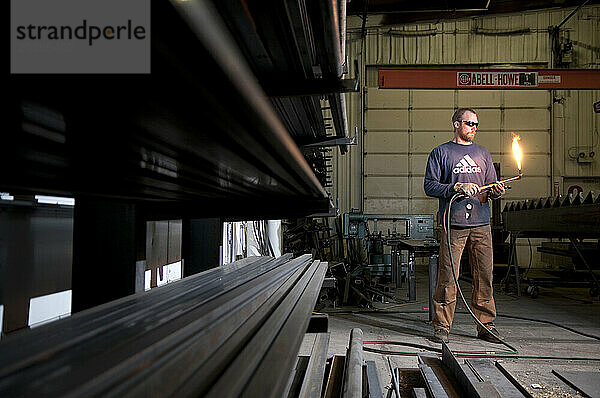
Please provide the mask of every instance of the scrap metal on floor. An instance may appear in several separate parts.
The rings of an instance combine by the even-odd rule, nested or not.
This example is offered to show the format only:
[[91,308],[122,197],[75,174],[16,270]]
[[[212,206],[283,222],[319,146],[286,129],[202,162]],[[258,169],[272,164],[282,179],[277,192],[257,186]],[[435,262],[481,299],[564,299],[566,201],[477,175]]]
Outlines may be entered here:
[[[457,312],[447,347],[456,356],[462,368],[472,366],[470,378],[475,377],[479,383],[491,374],[503,384],[493,389],[501,395],[487,395],[478,389],[480,396],[578,397],[578,389],[564,381],[556,375],[571,372],[588,372],[600,377],[600,304],[597,298],[590,298],[587,289],[554,289],[535,299],[527,296],[520,297],[502,292],[497,288],[495,294],[498,312],[496,325],[508,342],[517,348],[518,353],[509,352],[504,346],[476,339],[476,326],[461,303],[457,303]],[[364,359],[375,363],[381,382],[383,396],[395,396],[395,378],[402,396],[447,396],[433,394],[424,381],[424,375],[432,372],[422,370],[424,356],[442,357],[442,345],[433,341],[428,309],[428,272],[418,270],[417,275],[417,301],[399,304],[387,303],[376,303],[373,309],[350,307],[323,309],[329,316],[329,329],[330,335],[329,356],[344,355],[347,346],[349,329],[361,328],[364,334]],[[463,291],[469,297],[471,284],[460,281]],[[392,291],[399,297],[405,296],[408,286]],[[520,395],[505,382],[513,378],[516,382],[515,387]],[[394,378],[388,359],[398,372]],[[590,386],[578,386],[582,395],[584,390]],[[453,397],[449,389],[443,393]],[[474,360],[485,359],[485,363]]]

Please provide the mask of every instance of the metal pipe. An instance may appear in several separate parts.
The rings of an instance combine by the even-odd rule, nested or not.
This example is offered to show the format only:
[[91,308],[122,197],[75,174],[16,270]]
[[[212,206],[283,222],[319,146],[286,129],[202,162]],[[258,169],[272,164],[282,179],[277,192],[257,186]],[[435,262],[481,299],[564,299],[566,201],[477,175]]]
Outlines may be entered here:
[[426,9],[404,10],[399,10],[379,11],[375,10],[368,12],[371,14],[396,14],[403,13],[401,14],[412,13],[438,13],[461,12],[475,12],[490,11],[485,8],[473,8],[471,9]]
[[485,190],[490,189],[495,185],[499,183],[503,183],[503,184],[508,182],[517,180],[521,178],[523,174],[520,171],[519,174],[516,176],[506,179],[498,181],[494,183],[488,184],[480,187],[480,192],[484,191]]
[[[254,76],[224,22],[211,2],[204,0],[192,2],[185,2],[170,0],[170,2],[197,37],[200,42],[229,79],[231,84],[238,90],[236,96],[240,102],[247,106],[246,112],[251,112],[256,120],[255,133],[260,143],[265,144],[264,151],[270,157],[269,149],[278,155],[276,159],[283,159],[276,169],[290,171],[290,173],[280,173],[276,176],[283,181],[291,175],[294,180],[287,182],[302,193],[308,193],[317,198],[327,198],[327,193],[314,174],[311,168],[273,108],[260,85]],[[330,27],[337,35],[334,43],[335,55],[339,50],[339,32],[335,19],[329,23],[336,25]],[[329,3],[328,11],[333,12]],[[239,145],[244,145],[242,141],[238,141]]]
[[430,256],[429,265],[429,321],[432,321],[435,315],[433,303],[433,297],[437,284],[437,278],[439,254],[434,254]]
[[[346,107],[345,95],[343,93],[339,93],[340,100],[341,120],[341,131],[336,134],[338,136],[345,137],[349,137],[347,118]],[[347,148],[346,146],[342,152],[342,154],[346,152]]]
[[400,36],[404,37],[407,36],[411,37],[422,36],[435,36],[438,32],[437,28],[433,28],[433,29],[422,30],[418,31],[405,31],[395,30],[389,29],[387,33],[388,34],[394,36]]
[[574,15],[584,6],[589,2],[589,0],[585,0],[583,3],[574,10],[558,25],[554,28],[557,32],[559,30],[561,26],[562,26]]
[[[347,0],[340,0],[340,42],[341,58],[340,60],[343,65],[347,62],[345,60],[346,56],[345,52],[346,34],[346,20],[347,14],[346,10],[347,6]],[[346,70],[348,67],[346,64]]]
[[332,68],[330,71],[340,78],[343,74],[341,58],[341,33],[339,25],[338,6],[336,0],[331,0],[326,2],[319,2],[319,8],[321,15],[321,23],[323,27],[323,37],[325,41],[325,48],[327,51],[325,54],[328,64],[327,68]]
[[350,337],[350,341],[347,358],[342,398],[362,398],[362,389],[363,383],[362,379],[363,369],[363,331],[359,328],[353,328]]

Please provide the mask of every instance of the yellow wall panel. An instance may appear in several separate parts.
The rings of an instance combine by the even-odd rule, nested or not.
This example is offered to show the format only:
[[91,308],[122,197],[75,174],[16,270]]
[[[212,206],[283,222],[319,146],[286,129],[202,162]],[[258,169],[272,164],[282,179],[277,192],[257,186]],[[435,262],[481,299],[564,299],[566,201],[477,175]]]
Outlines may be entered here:
[[500,107],[502,100],[501,96],[501,91],[497,90],[458,90],[457,96],[458,102],[458,107],[464,107],[477,109],[479,107]]
[[[477,133],[474,141],[475,143],[484,147],[492,153],[499,152],[503,149],[502,144],[502,134],[496,131],[494,132],[482,132]],[[508,146],[507,149],[511,149]]]
[[430,153],[432,149],[441,144],[451,140],[453,136],[452,132],[412,132],[412,145],[411,152],[414,153],[416,152],[421,153]]
[[408,135],[407,131],[371,131],[364,135],[365,143],[365,150],[367,153],[376,152],[390,153],[399,152],[408,152]]
[[[366,40],[366,60],[367,64],[392,65],[419,65],[430,66],[453,65],[530,64],[546,67],[550,61],[551,56],[549,43],[548,26],[555,26],[566,18],[574,8],[565,8],[560,10],[542,11],[531,11],[513,14],[466,18],[437,23],[424,23],[393,27],[391,31],[429,31],[433,33],[418,36],[400,35],[389,35],[390,27],[384,27],[368,30]],[[577,43],[583,43],[575,49],[577,57],[571,68],[595,68],[598,62],[594,43],[599,43],[598,20],[600,16],[600,7],[596,5],[582,7],[575,18],[569,20],[569,38]],[[514,30],[528,28],[529,32],[520,34],[490,35],[480,35],[473,32],[480,27],[492,30]],[[351,30],[351,34],[360,35],[359,21],[357,29]]]
[[381,90],[377,88],[369,88],[367,92],[368,108],[387,108],[391,107],[398,108],[408,108],[409,100],[409,94],[407,90],[403,90],[391,89]]
[[504,198],[506,201],[530,199],[539,199],[539,198],[551,196],[549,178],[541,177],[533,177],[525,176],[520,180],[509,183],[512,189],[508,189]]
[[538,107],[547,108],[551,100],[550,91],[546,90],[504,90],[504,105],[506,108],[515,107]]
[[366,118],[366,126],[367,130],[399,130],[408,129],[408,110],[368,110]]
[[428,196],[425,193],[423,185],[424,181],[424,177],[415,177],[417,176],[410,178],[410,183],[411,195],[410,193],[411,198],[420,198],[422,199]]
[[488,131],[499,131],[501,128],[501,109],[478,109],[476,108],[474,109],[477,113],[478,119],[480,124],[479,125],[478,130],[483,132]]
[[413,130],[418,131],[451,131],[452,127],[451,121],[453,110],[449,109],[439,110],[428,110],[416,109],[412,111],[412,120]]
[[[569,177],[580,176],[600,176],[600,114],[593,113],[592,108],[594,102],[600,100],[600,90],[589,90],[583,91],[567,90],[557,92],[556,97],[562,102],[555,104],[555,117],[554,130],[562,139],[564,170],[564,174]],[[579,153],[589,154],[592,150],[595,154],[593,161],[588,163],[581,163],[576,160]]]
[[414,214],[431,214],[435,215],[438,211],[438,198],[423,197],[425,198],[416,198],[410,201],[410,205]]
[[403,197],[407,197],[408,185],[408,181],[407,177],[380,177],[374,176],[374,177],[365,177],[365,196],[371,198],[384,197],[388,198],[397,197],[395,198]]
[[367,155],[365,159],[365,172],[367,175],[376,174],[398,174],[407,173],[408,167],[408,155]]
[[505,109],[505,115],[504,126],[506,130],[513,131],[518,131],[519,129],[530,130],[548,130],[550,127],[550,119],[548,109],[529,109],[525,110],[521,109]]
[[454,92],[451,90],[412,90],[412,107],[416,109],[421,108],[448,108],[452,106],[454,102]]
[[409,214],[408,205],[408,199],[366,199],[364,213],[371,214]]

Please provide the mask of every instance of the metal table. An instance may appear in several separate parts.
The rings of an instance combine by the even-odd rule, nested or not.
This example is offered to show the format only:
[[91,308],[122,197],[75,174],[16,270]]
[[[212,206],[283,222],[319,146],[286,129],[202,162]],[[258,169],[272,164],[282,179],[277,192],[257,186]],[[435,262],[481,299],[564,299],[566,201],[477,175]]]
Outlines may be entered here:
[[[386,244],[392,247],[392,263],[396,257],[397,258],[401,250],[408,250],[408,269],[407,276],[409,301],[416,301],[416,280],[415,257],[429,257],[430,261],[430,271],[433,265],[431,264],[435,262],[435,278],[437,282],[437,258],[439,250],[439,243],[433,239],[399,239],[394,238],[386,240]],[[430,274],[430,297],[431,295],[431,276]]]

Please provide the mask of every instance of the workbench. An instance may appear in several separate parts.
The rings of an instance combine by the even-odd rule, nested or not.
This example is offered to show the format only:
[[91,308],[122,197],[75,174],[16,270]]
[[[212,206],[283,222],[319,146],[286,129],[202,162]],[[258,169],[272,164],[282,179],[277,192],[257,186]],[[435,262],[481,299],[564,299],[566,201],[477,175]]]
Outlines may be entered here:
[[[434,239],[413,239],[387,238],[386,245],[390,246],[392,251],[392,269],[394,269],[394,265],[397,264],[402,250],[408,251],[407,268],[408,295],[409,301],[416,301],[416,272],[415,261],[416,257],[429,257],[430,273],[430,284],[429,289],[431,298],[437,279],[437,264],[439,248],[439,243]],[[432,290],[432,279],[431,270],[433,266],[435,269],[435,277]]]

